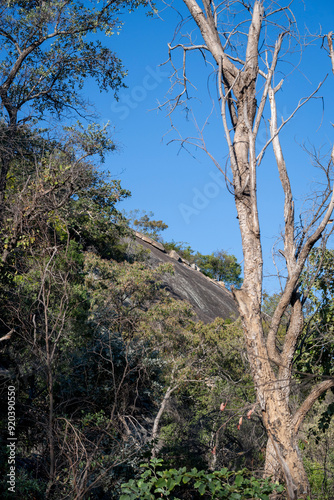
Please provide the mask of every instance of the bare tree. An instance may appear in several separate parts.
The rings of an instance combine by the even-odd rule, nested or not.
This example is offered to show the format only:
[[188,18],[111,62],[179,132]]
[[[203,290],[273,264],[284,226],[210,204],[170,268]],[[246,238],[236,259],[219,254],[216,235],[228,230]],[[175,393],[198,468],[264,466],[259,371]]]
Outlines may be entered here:
[[[283,474],[289,500],[296,500],[310,496],[310,488],[297,443],[298,431],[307,413],[319,396],[334,385],[334,378],[322,381],[313,387],[301,406],[294,414],[289,405],[295,353],[303,334],[304,322],[303,307],[308,293],[301,291],[300,280],[306,262],[314,245],[322,238],[328,238],[328,225],[334,206],[333,184],[331,171],[334,161],[334,148],[326,166],[321,166],[325,177],[325,189],[316,199],[313,212],[297,231],[297,225],[292,191],[280,140],[280,133],[284,125],[316,94],[322,83],[308,97],[301,99],[292,114],[279,125],[275,97],[285,79],[274,85],[274,76],[280,58],[299,40],[295,19],[290,9],[290,3],[285,6],[269,1],[224,1],[216,4],[210,0],[183,0],[203,39],[199,43],[192,31],[182,37],[180,42],[169,46],[169,57],[174,73],[173,90],[182,87],[168,102],[170,118],[177,106],[187,103],[190,82],[187,73],[189,52],[200,51],[206,63],[210,64],[216,76],[217,97],[229,153],[229,164],[232,175],[226,182],[233,193],[239,221],[244,258],[244,281],[241,289],[233,291],[240,312],[250,365],[264,424],[267,430],[268,438],[265,472],[277,479]],[[284,221],[283,248],[279,251],[285,260],[286,278],[281,296],[271,320],[268,335],[264,333],[261,308],[263,291],[263,259],[258,208],[257,172],[268,146],[272,147],[284,195]],[[270,124],[270,135],[262,150],[258,150],[259,127],[267,112]],[[283,343],[279,349],[277,337],[282,320],[289,308],[290,315]],[[213,159],[213,155],[209,153],[201,130],[198,140],[192,138],[188,142],[197,145]],[[183,54],[181,69],[176,66],[174,54],[181,49]],[[333,57],[331,33],[327,41],[330,53]],[[182,146],[188,141],[181,138]]]

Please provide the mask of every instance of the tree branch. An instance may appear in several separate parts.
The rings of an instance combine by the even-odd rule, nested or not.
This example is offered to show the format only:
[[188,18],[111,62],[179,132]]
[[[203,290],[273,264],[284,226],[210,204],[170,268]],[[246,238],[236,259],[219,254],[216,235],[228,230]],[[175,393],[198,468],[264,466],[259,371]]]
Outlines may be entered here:
[[227,57],[223,49],[218,33],[216,29],[212,29],[202,10],[195,0],[184,0],[184,2],[188,8],[190,13],[198,26],[205,42],[216,62],[219,66],[221,59],[223,62],[224,71],[226,71],[228,80],[232,82],[236,77],[238,73],[238,70]]
[[293,418],[293,423],[295,432],[298,432],[303,421],[306,415],[313,405],[323,393],[334,386],[334,378],[327,380],[323,381],[313,388],[311,392],[303,403],[300,407],[296,412]]
[[334,56],[333,43],[332,38],[333,32],[329,32],[327,36],[327,40],[329,48],[330,55],[332,67],[332,71],[334,75]]

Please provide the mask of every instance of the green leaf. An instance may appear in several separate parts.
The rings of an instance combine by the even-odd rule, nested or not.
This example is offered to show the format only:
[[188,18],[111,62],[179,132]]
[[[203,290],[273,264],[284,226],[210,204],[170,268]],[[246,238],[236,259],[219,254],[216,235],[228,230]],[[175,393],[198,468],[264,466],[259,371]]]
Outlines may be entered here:
[[205,493],[206,487],[204,483],[201,483],[198,488],[199,493],[202,495]]
[[231,500],[242,500],[242,496],[238,493],[235,493],[235,492],[231,494],[229,498]]
[[237,487],[241,486],[244,481],[244,479],[241,475],[237,475],[235,479],[234,483]]
[[162,487],[166,487],[167,485],[167,480],[164,478],[160,478],[156,481],[155,486],[159,488]]
[[167,481],[167,489],[168,487],[169,491],[172,491],[176,484],[177,483],[173,480],[175,479],[169,478]]
[[180,485],[182,479],[182,475],[180,474],[178,475],[176,475],[174,479],[175,480],[175,484],[178,485]]

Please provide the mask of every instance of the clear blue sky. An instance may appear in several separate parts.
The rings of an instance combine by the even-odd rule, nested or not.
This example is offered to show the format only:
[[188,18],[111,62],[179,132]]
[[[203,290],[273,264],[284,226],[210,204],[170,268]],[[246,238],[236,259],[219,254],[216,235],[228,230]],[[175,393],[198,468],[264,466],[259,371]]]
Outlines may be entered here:
[[[242,259],[241,243],[233,198],[224,187],[223,177],[206,156],[192,149],[192,157],[174,143],[166,145],[176,135],[168,134],[170,124],[165,112],[155,110],[158,102],[163,102],[170,85],[169,79],[170,65],[159,67],[168,57],[167,43],[172,40],[178,17],[174,11],[166,10],[160,14],[163,20],[146,17],[142,8],[135,12],[124,15],[124,27],[121,34],[104,40],[121,58],[128,71],[128,76],[125,81],[128,87],[120,92],[120,99],[118,104],[111,94],[99,94],[92,85],[89,89],[89,96],[101,115],[101,123],[109,121],[115,129],[115,138],[119,146],[119,152],[109,157],[105,166],[116,177],[121,179],[123,187],[132,191],[132,197],[119,207],[127,210],[138,209],[154,212],[155,218],[161,219],[170,226],[163,236],[168,240],[187,242],[196,250],[206,254],[222,248]],[[312,92],[328,72],[328,77],[318,95],[325,98],[310,102],[286,128],[282,137],[283,146],[297,207],[301,208],[305,195],[311,187],[312,182],[317,181],[318,172],[312,168],[301,148],[302,143],[323,147],[323,152],[327,152],[333,139],[331,122],[334,122],[334,104],[333,100],[334,78],[330,71],[330,61],[324,50],[320,50],[321,41],[306,48],[302,65],[288,76],[278,96],[278,112],[286,118],[301,98]],[[274,272],[271,257],[271,250],[279,235],[282,224],[282,193],[278,181],[277,170],[272,156],[269,152],[259,170],[259,205],[266,274]],[[311,32],[319,32],[321,26],[323,34],[334,29],[334,10],[332,1],[294,0],[294,8],[301,32],[306,24]],[[198,101],[194,103],[200,125],[205,119],[210,102],[207,92],[207,82],[210,72],[199,58],[193,57],[190,67],[190,74],[199,91]],[[216,158],[225,166],[227,152],[222,126],[216,110],[210,118],[208,128],[208,143]],[[192,135],[194,131],[193,124],[180,114],[177,120],[183,130]],[[286,60],[284,71],[289,72],[297,56],[288,56]],[[184,10],[183,3],[179,0],[174,5]],[[275,286],[270,280],[266,286],[275,291]],[[266,136],[264,123],[260,136]]]

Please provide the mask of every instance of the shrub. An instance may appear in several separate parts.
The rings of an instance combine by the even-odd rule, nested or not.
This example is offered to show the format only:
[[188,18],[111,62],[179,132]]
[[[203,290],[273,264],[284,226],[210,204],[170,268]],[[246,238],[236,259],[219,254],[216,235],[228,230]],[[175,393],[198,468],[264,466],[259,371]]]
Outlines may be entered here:
[[149,464],[142,464],[141,467],[145,468],[139,479],[133,479],[121,486],[123,491],[120,500],[152,500],[160,498],[167,498],[171,500],[192,499],[202,498],[205,499],[224,499],[235,500],[254,499],[269,500],[269,495],[274,491],[282,492],[284,488],[280,485],[270,483],[269,479],[258,479],[254,477],[250,477],[246,469],[235,472],[228,471],[225,467],[219,471],[208,472],[194,468],[189,471],[185,467],[178,469],[156,470],[163,467],[163,460],[152,458]]

